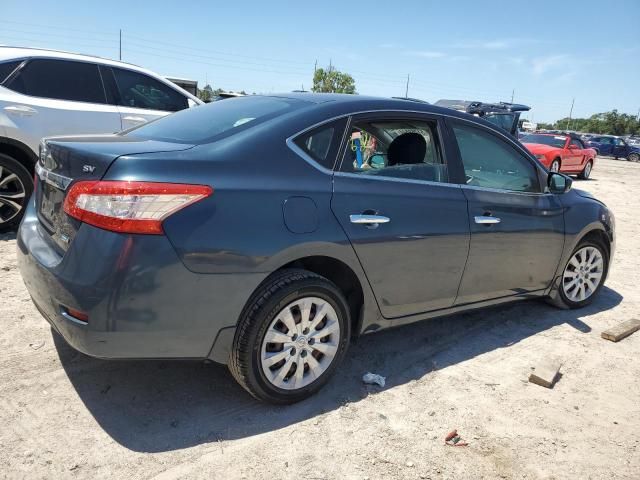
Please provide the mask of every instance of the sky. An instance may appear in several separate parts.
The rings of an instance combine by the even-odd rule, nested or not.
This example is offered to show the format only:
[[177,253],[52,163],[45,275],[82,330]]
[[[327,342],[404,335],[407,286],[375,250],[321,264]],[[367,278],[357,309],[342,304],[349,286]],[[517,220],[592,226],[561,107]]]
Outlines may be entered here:
[[441,98],[492,101],[512,101],[532,106],[528,119],[544,123],[568,116],[574,98],[573,118],[615,109],[635,116],[640,110],[640,0],[578,1],[454,1],[367,1],[350,4],[343,1],[294,2],[273,0],[224,2],[192,0],[182,2],[137,0],[98,2],[81,0],[32,1],[0,0],[0,44],[42,47],[119,59],[119,34],[122,29],[122,60],[149,68],[163,75],[198,80],[201,88],[207,81],[214,88],[261,93],[284,92],[311,87],[314,68],[331,65],[354,76],[358,93],[379,96],[404,96],[408,80],[408,96],[433,102]]

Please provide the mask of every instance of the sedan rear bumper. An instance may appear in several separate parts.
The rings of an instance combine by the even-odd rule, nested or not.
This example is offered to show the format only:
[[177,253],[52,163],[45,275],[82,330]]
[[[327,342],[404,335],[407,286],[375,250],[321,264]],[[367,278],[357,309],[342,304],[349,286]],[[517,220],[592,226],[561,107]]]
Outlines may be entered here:
[[[18,265],[27,288],[36,306],[51,325],[72,347],[88,355],[105,358],[206,358],[210,356],[214,342],[221,330],[235,325],[247,299],[267,274],[196,274],[186,268],[165,235],[123,235],[82,224],[67,252],[61,255],[40,224],[31,201],[18,233],[17,243]],[[65,313],[68,308],[88,314],[88,323],[78,322]],[[229,345],[220,345],[223,351],[228,351]]]

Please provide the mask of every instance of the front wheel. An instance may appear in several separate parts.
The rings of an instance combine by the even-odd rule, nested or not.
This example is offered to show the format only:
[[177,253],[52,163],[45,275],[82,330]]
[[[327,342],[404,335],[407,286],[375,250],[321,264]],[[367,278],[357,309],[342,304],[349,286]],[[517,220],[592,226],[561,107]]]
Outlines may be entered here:
[[640,162],[640,154],[638,153],[631,153],[627,158],[628,161],[635,162]]
[[551,164],[549,171],[554,172],[559,172],[560,170],[560,160],[558,159],[554,159]]
[[579,308],[590,304],[603,286],[609,266],[608,252],[604,246],[597,242],[591,241],[583,241],[576,248],[572,254],[563,271],[559,287],[559,299],[562,305],[569,308]]
[[236,330],[229,367],[235,379],[252,395],[258,399],[272,403],[285,404],[297,402],[315,393],[328,381],[343,358],[347,348],[350,335],[350,322],[348,305],[341,291],[331,282],[325,278],[308,271],[290,269],[277,273],[257,290],[246,306]]
[[578,178],[585,180],[589,179],[593,164],[591,160],[589,160],[586,164],[583,170],[578,176]]
[[0,232],[6,231],[15,228],[19,223],[22,217],[29,198],[33,190],[33,181],[31,176],[25,167],[19,162],[10,156],[0,153]]

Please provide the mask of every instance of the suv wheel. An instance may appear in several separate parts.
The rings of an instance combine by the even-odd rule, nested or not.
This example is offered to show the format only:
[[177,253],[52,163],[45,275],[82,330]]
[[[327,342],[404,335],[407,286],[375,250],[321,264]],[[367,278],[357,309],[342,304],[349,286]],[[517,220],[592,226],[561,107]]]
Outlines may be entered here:
[[347,348],[350,335],[349,309],[344,296],[334,284],[325,278],[308,271],[291,269],[279,272],[261,286],[248,302],[237,327],[229,367],[236,380],[257,399],[273,403],[285,404],[299,401],[318,391],[329,379],[343,358]]
[[0,231],[7,231],[17,226],[22,218],[28,200],[33,190],[33,181],[30,174],[23,165],[13,158],[7,155],[0,153]]
[[631,153],[627,158],[628,161],[635,162],[640,162],[640,154],[633,152],[635,153]]

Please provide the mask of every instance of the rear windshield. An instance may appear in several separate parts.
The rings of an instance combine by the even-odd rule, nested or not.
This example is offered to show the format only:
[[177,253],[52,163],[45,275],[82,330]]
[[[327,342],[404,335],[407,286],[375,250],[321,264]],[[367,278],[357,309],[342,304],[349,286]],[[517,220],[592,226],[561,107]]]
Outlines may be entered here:
[[550,146],[559,148],[563,148],[566,142],[567,137],[560,135],[528,134],[530,135],[526,135],[520,139],[521,143],[531,143],[542,144]]
[[221,100],[204,105],[183,110],[137,128],[124,132],[125,135],[147,139],[181,143],[195,144],[206,143],[215,139],[233,134],[290,112],[308,104],[308,102],[287,98],[256,96],[246,96],[237,98]]

